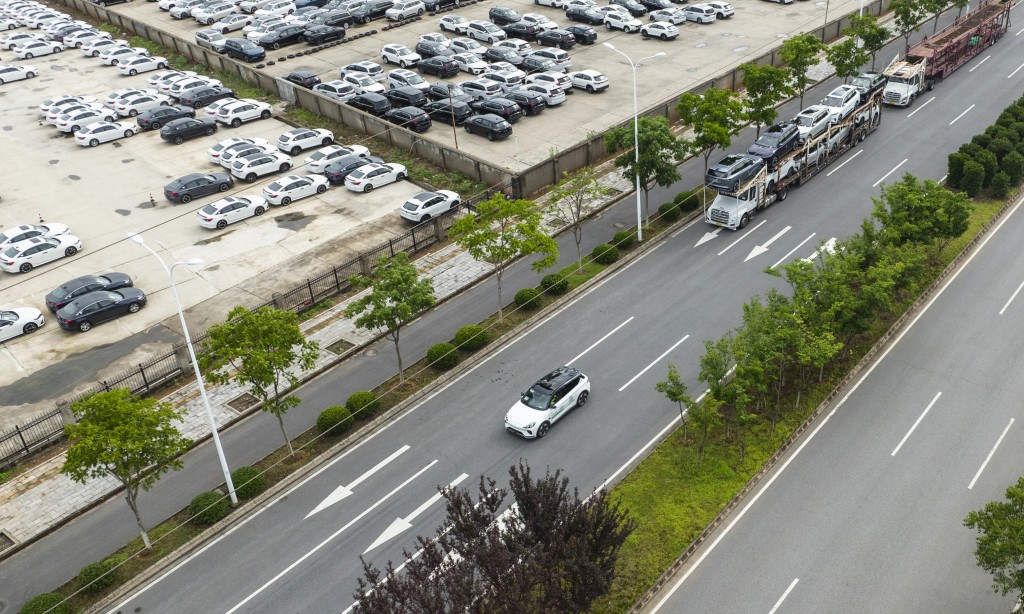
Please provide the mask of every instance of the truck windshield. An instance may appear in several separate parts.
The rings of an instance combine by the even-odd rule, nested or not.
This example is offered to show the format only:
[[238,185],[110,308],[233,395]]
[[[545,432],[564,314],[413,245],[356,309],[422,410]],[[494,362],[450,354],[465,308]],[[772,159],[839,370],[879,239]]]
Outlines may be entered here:
[[888,83],[906,84],[910,83],[909,79],[901,77],[897,77],[893,76],[888,79]]

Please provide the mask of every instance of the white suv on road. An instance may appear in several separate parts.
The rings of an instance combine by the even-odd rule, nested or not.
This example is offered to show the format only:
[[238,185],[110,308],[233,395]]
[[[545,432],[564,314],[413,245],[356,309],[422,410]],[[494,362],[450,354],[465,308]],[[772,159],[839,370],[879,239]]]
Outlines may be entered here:
[[571,409],[584,406],[588,399],[591,386],[589,379],[577,369],[567,366],[557,369],[540,379],[524,393],[519,401],[506,413],[504,421],[506,430],[513,434],[530,439],[544,437],[554,423],[566,415]]
[[860,101],[860,93],[853,85],[841,85],[821,100],[821,105],[828,107],[831,114],[830,121],[834,124],[846,119],[854,110],[858,105]]

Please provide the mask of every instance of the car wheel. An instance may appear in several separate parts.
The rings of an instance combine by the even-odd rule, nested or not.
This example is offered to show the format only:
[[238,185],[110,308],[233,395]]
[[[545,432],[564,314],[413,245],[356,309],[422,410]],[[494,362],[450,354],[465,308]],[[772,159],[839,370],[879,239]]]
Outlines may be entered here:
[[319,185],[316,190],[317,194],[322,194],[326,192],[327,190],[327,186],[325,185]]
[[420,218],[419,223],[422,223],[427,221],[431,219],[431,217],[429,214],[425,214]]
[[140,311],[142,306],[138,303],[131,303],[128,308],[129,313],[136,313]]
[[89,321],[84,321],[79,323],[78,328],[80,332],[87,332],[92,329],[92,325]]
[[609,31],[614,29],[610,23],[605,23],[606,27]]
[[89,143],[90,147],[95,147],[99,145],[99,141],[96,139],[92,139]]
[[135,69],[130,69],[129,74],[131,76],[136,76],[138,73],[139,72]]
[[174,139],[174,143],[177,145],[181,145],[184,141],[183,137],[177,135]]
[[229,29],[227,28],[222,28],[221,31],[221,33],[225,35],[229,33]]
[[543,438],[548,432],[550,428],[550,424],[547,422],[543,422],[538,429],[537,433],[536,438]]
[[91,54],[92,57],[97,57],[100,55],[99,51],[93,51]]
[[26,53],[25,58],[26,59],[31,59],[34,57],[32,53]]
[[488,140],[493,142],[495,140],[495,136],[494,134],[489,132],[487,135],[487,138]]
[[363,191],[369,193],[367,192],[371,192],[373,189],[373,185],[372,183],[368,183],[365,187]]
[[666,41],[667,39],[667,35],[661,33],[660,38],[662,41]]
[[322,141],[322,145],[325,146],[329,145],[333,143],[333,138],[327,137],[325,137]]
[[265,210],[261,205],[254,210],[254,215],[256,216],[260,216],[264,214]]
[[152,122],[151,124],[151,128],[154,130],[159,130],[161,126],[160,122]]
[[749,214],[745,213],[744,213],[741,218],[738,228],[741,229],[745,228],[749,222]]
[[33,266],[29,263],[23,263],[19,268],[20,272],[25,273],[27,273],[32,270]]
[[29,79],[33,78],[37,75],[35,73],[30,71],[26,75],[26,77]]
[[198,110],[198,109],[202,108],[203,104],[201,101],[198,101],[193,104],[193,106],[194,108]]
[[301,148],[298,146],[296,146],[291,149],[289,153],[293,156],[297,155],[301,152]]
[[786,199],[788,195],[788,187],[784,187],[778,192],[777,196],[777,200],[780,202],[786,200]]
[[581,407],[585,405],[588,399],[589,393],[588,391],[582,391],[577,399],[576,406]]
[[231,186],[232,185],[226,182],[224,183],[219,184],[218,189],[219,192],[226,192]]
[[181,197],[181,203],[186,204],[190,203],[192,200],[192,196],[188,194],[186,194]]
[[245,181],[249,183],[253,183],[257,180],[258,176],[254,173],[250,173],[245,177]]
[[361,21],[362,24],[367,24],[370,22],[370,18],[368,17],[364,17]]
[[231,126],[235,128],[238,128],[242,123],[240,119],[236,118],[231,121]]
[[400,61],[399,65],[403,68],[407,68],[408,66],[407,62],[403,61]]
[[396,182],[403,181],[406,177],[405,173],[403,172],[399,172],[396,177]]
[[216,132],[216,127],[211,125],[212,126],[207,127],[205,131],[206,136],[210,136]]
[[30,334],[34,332],[38,329],[38,325],[34,323],[29,323],[24,326],[23,330],[23,334]]
[[222,219],[217,222],[216,227],[217,229],[222,230],[228,225],[227,221]]
[[270,47],[274,50],[279,50],[280,48],[280,44],[278,43],[273,43]]
[[267,119],[271,116],[271,112],[269,110],[265,110],[261,112],[260,118],[263,119]]

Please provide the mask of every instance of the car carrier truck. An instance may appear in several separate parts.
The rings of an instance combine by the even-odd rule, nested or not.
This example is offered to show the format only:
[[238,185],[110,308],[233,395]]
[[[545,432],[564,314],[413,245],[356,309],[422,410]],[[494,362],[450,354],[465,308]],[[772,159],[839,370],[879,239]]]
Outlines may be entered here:
[[882,92],[876,90],[851,113],[847,119],[831,125],[826,131],[816,137],[807,140],[779,161],[775,168],[770,171],[765,167],[754,177],[738,186],[735,191],[720,191],[705,212],[705,221],[710,224],[734,230],[744,228],[758,211],[777,201],[785,200],[790,187],[797,187],[820,172],[849,149],[862,141],[880,125]]
[[1007,30],[1010,24],[1011,3],[1007,1],[985,3],[930,37],[926,36],[916,45],[908,49],[904,60],[893,62],[884,73],[888,80],[883,93],[884,104],[909,107],[922,92],[932,89],[935,82],[944,78],[997,41]]

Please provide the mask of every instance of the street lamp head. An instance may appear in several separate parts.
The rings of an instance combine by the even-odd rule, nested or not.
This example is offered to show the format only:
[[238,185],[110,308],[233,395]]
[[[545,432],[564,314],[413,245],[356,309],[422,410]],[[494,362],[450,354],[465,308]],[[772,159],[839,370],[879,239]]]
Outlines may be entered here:
[[182,264],[188,266],[198,266],[203,264],[203,260],[199,258],[193,258],[191,259],[177,262],[176,264]]
[[659,52],[652,56],[656,58],[658,57],[662,57],[666,56],[666,53],[664,52]]
[[144,244],[144,240],[142,236],[136,233],[132,232],[125,233],[129,239],[134,242],[141,245]]
[[604,42],[603,45],[603,46],[612,50],[614,51],[617,49],[612,44],[608,42]]

